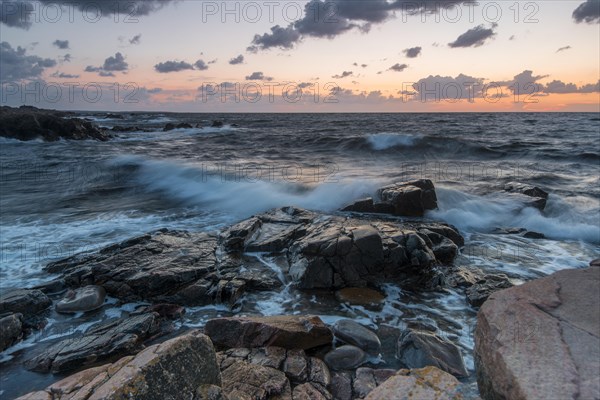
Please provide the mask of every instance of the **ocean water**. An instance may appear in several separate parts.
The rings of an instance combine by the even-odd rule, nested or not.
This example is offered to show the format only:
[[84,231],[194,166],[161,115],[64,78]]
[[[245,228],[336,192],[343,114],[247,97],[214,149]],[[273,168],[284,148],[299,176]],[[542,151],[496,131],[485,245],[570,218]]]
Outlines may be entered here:
[[[271,208],[292,205],[331,213],[353,200],[373,194],[381,185],[420,177],[435,181],[440,207],[425,217],[454,224],[466,238],[466,246],[456,263],[508,274],[516,284],[563,269],[584,267],[600,254],[600,117],[595,113],[487,114],[128,114],[121,120],[104,119],[102,114],[80,113],[101,126],[136,126],[148,131],[118,133],[117,139],[102,143],[93,141],[21,142],[0,138],[1,172],[0,287],[31,287],[54,278],[41,270],[49,262],[164,227],[196,231],[212,231]],[[245,300],[233,311],[222,305],[190,309],[179,328],[201,327],[209,317],[234,313],[265,314],[319,314],[327,323],[346,316],[372,326],[382,323],[398,325],[412,318],[432,322],[460,346],[469,368],[473,370],[472,339],[476,313],[460,293],[450,290],[440,293],[413,294],[391,284],[383,288],[387,299],[381,312],[339,305],[331,296],[301,293],[288,285],[283,292],[261,294]],[[46,385],[58,378],[25,372],[19,364],[40,346],[85,330],[91,323],[130,312],[137,304],[119,304],[114,298],[108,306],[92,315],[69,317],[53,315],[46,329],[0,355],[3,370],[0,397],[8,398]],[[536,185],[551,193],[544,212],[523,205],[522,200],[503,191],[504,184],[514,181]],[[546,239],[536,240],[493,232],[502,227],[518,227],[545,234]],[[188,122],[197,128],[161,132],[166,122]],[[277,269],[276,259],[264,254],[254,256],[267,267]],[[213,119],[226,122],[223,128],[210,128]],[[370,360],[394,366],[390,359]]]

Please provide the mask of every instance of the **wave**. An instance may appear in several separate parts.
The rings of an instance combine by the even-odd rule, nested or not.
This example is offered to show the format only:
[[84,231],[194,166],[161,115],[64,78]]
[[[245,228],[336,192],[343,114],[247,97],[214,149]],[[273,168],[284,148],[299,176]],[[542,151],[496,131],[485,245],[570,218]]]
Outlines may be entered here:
[[372,134],[367,137],[367,141],[374,150],[385,150],[391,148],[402,146],[405,147],[409,147],[413,146],[421,139],[419,136],[406,134],[405,135],[393,133],[379,133],[375,134]]
[[542,233],[548,238],[560,240],[579,240],[596,244],[600,243],[600,227],[590,222],[600,220],[600,209],[597,201],[587,198],[576,201],[564,199],[554,195],[550,195],[544,212],[526,205],[513,197],[504,195],[491,195],[481,196],[469,194],[458,190],[438,187],[437,189],[439,209],[428,213],[429,217],[443,220],[466,232],[490,232],[499,227],[516,227]]

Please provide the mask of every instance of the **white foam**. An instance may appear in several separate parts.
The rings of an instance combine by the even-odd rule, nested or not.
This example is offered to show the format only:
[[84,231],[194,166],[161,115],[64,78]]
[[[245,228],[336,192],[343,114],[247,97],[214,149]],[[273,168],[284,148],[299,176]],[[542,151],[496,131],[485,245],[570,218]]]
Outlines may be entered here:
[[368,142],[374,150],[385,150],[391,148],[400,146],[409,147],[414,146],[420,139],[420,137],[416,135],[405,134],[389,133],[378,133],[376,134],[370,134],[367,138]]

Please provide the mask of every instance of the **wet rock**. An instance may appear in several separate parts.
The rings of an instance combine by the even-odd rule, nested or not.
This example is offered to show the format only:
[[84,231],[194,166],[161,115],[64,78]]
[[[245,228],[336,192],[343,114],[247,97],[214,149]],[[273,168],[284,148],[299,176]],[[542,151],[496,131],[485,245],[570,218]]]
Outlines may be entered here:
[[406,330],[399,339],[397,349],[397,357],[407,368],[422,368],[428,366],[433,366],[458,377],[465,377],[469,375],[465,365],[459,348],[452,343],[435,335],[428,332],[412,330]]
[[446,271],[448,272],[445,278],[445,282],[447,286],[454,287],[467,288],[472,286],[479,282],[483,282],[485,277],[483,271],[477,268],[456,267]]
[[42,138],[43,140],[53,142],[61,139],[76,140],[80,140],[93,139],[103,141],[109,140],[112,136],[100,130],[90,122],[77,118],[69,118],[69,113],[52,110],[39,109],[35,107],[27,106],[23,106],[19,108],[14,108],[3,106],[0,109],[0,136],[10,138],[26,141]]
[[342,303],[346,303],[351,305],[372,306],[377,306],[382,304],[386,297],[381,293],[375,290],[367,288],[350,288],[346,288],[336,291],[335,295],[338,301]]
[[36,329],[40,329],[45,326],[46,320],[43,313],[51,306],[52,302],[43,292],[37,289],[17,289],[5,291],[3,289],[0,294],[0,314],[9,313],[21,313],[23,317],[22,321],[24,330]]
[[171,303],[188,306],[198,306],[217,303],[234,304],[246,290],[272,290],[282,285],[275,273],[264,268],[257,270],[250,265],[243,265],[242,259],[231,257],[226,254],[217,260],[216,253],[218,245],[216,237],[208,234],[161,230],[112,245],[91,254],[81,254],[47,265],[46,271],[61,274],[68,286],[76,287],[94,284],[101,286],[111,295],[125,301],[137,301],[144,300],[156,303]]
[[600,259],[596,259],[594,260],[593,260],[588,264],[592,267],[600,267]]
[[391,377],[367,395],[366,400],[387,400],[401,398],[426,399],[447,400],[463,400],[461,383],[453,376],[434,367],[426,367],[421,369],[405,370],[401,370],[395,375]]
[[542,211],[544,210],[549,194],[543,190],[538,187],[515,182],[510,182],[505,185],[504,190],[508,192],[514,193],[518,193],[535,199],[528,203],[534,207]]
[[434,232],[428,229],[420,229],[419,233],[426,236],[432,243],[427,245],[432,249],[435,256],[437,260],[444,264],[451,264],[457,256],[458,252],[458,247],[453,241],[446,237],[436,232]]
[[181,306],[174,304],[155,304],[147,307],[142,311],[145,313],[151,312],[152,313],[156,313],[162,318],[170,320],[175,320],[183,318],[186,312],[185,308]]
[[394,208],[393,215],[403,216],[422,217],[427,210],[433,210],[437,208],[437,198],[432,181],[425,179],[402,183],[398,183],[379,189],[378,195],[384,203],[391,204]]
[[237,361],[222,372],[222,388],[226,395],[231,399],[256,399],[267,400],[271,399],[284,400],[292,400],[292,392],[290,383],[285,374],[277,369],[251,364],[243,361]]
[[371,354],[377,354],[381,347],[381,343],[376,334],[367,328],[349,319],[337,320],[332,327],[335,337],[349,344],[354,345]]
[[102,286],[91,285],[74,290],[69,291],[62,300],[56,303],[55,310],[60,313],[71,313],[91,311],[99,308],[103,306],[106,296],[106,292]]
[[522,235],[524,236],[522,237],[533,239],[544,239],[545,237],[545,235],[544,234],[532,231],[528,231]]
[[489,274],[484,276],[484,278],[480,280],[475,284],[469,287],[466,291],[467,300],[473,307],[480,307],[488,298],[491,294],[499,290],[509,288],[513,286],[508,277],[503,274]]
[[11,313],[11,314],[0,316],[0,352],[1,352],[20,340],[23,335],[22,317],[23,318],[22,314],[18,313]]
[[190,129],[194,127],[191,124],[187,123],[181,123],[176,125],[172,123],[167,123],[164,128],[163,131],[164,132],[173,131],[171,130],[178,129]]
[[394,360],[396,356],[396,349],[398,340],[402,333],[402,330],[397,327],[386,324],[380,324],[377,331],[377,335],[381,343],[381,355],[383,359],[388,360]]
[[375,212],[374,204],[373,199],[369,197],[369,198],[362,199],[354,201],[353,203],[343,208],[342,211],[351,212],[370,213]]
[[479,310],[474,338],[475,342],[474,356],[479,388],[483,399],[548,399],[552,398],[571,399],[595,399],[600,397],[600,268],[587,268],[574,270],[563,270],[546,277],[492,294]]
[[236,317],[212,319],[207,322],[205,329],[206,334],[217,344],[227,347],[252,347],[275,346],[291,349],[308,349],[331,343],[333,338],[330,329],[317,316],[274,316],[270,317]]
[[218,120],[214,120],[211,125],[211,127],[216,128],[220,128],[224,126],[224,125],[223,121]]
[[121,319],[111,320],[94,325],[83,334],[72,338],[65,339],[45,349],[38,355],[26,361],[26,367],[31,370],[39,372],[48,372],[59,373],[87,366],[93,363],[102,361],[119,356],[135,353],[142,348],[144,340],[150,338],[158,333],[158,315],[151,313]]
[[338,371],[332,373],[331,393],[336,400],[352,400],[352,375],[348,372]]
[[[200,397],[212,387],[218,388],[222,383],[212,344],[207,337],[196,331],[147,348],[134,357],[130,356],[124,357],[112,364],[107,364],[76,373],[50,386],[44,391],[35,392],[20,398],[20,400],[53,398],[70,399],[108,400],[129,399],[163,400],[172,398],[212,400],[218,400],[220,397]],[[194,368],[189,366],[199,366]]]
[[367,358],[366,353],[358,347],[350,345],[344,345],[333,350],[326,354],[324,358],[325,363],[333,370],[348,370],[353,369],[365,362]]
[[48,295],[59,294],[64,292],[68,289],[65,282],[63,278],[58,278],[46,283],[40,285],[33,288],[34,289],[41,290],[44,294]]

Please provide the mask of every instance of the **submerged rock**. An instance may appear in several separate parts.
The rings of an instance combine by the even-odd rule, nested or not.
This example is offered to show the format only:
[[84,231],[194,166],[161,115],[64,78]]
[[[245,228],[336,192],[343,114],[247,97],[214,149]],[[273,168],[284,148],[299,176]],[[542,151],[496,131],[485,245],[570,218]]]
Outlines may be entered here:
[[571,399],[600,399],[600,270],[596,267],[576,270],[563,270],[543,278],[492,294],[479,310],[475,335],[475,361],[478,385],[483,399],[548,399],[552,398]]
[[397,357],[407,368],[421,368],[429,366],[433,366],[458,377],[465,377],[469,375],[463,360],[460,350],[456,345],[429,332],[412,330],[408,330],[403,333],[399,339],[397,347]]
[[372,354],[377,354],[381,347],[381,343],[377,335],[367,328],[354,321],[346,319],[338,320],[332,327],[335,337],[349,344],[354,345]]
[[50,386],[43,391],[34,392],[19,398],[19,400],[50,399],[56,398],[67,399],[87,399],[91,400],[108,399],[136,399],[157,400],[172,399],[215,400],[219,398],[201,397],[211,389],[206,386],[212,386],[212,392],[219,392],[218,388],[221,384],[221,377],[212,343],[207,337],[196,331],[147,348],[135,356],[127,356],[112,364],[108,364],[82,371],[66,378]]
[[251,347],[276,346],[288,349],[308,349],[332,343],[333,338],[332,333],[319,317],[313,316],[273,316],[271,317],[240,317],[220,318],[209,320],[206,325],[205,331],[215,344],[228,347]]
[[57,312],[62,313],[71,313],[91,311],[99,308],[103,306],[106,295],[106,292],[102,286],[91,285],[68,292],[62,300],[57,303],[55,307]]
[[381,293],[375,290],[367,288],[357,288],[349,287],[351,288],[346,288],[336,291],[335,295],[338,301],[349,304],[353,305],[372,306],[376,306],[381,304],[385,300],[385,296]]

